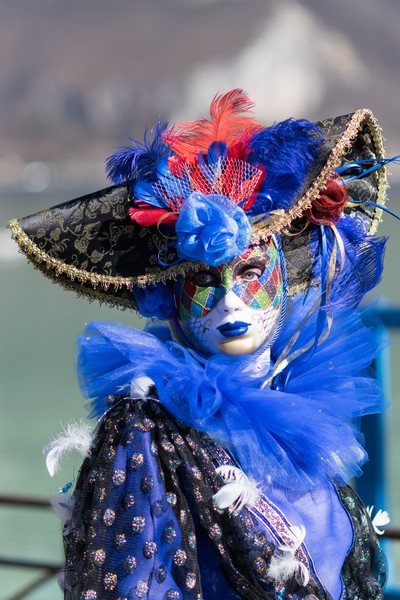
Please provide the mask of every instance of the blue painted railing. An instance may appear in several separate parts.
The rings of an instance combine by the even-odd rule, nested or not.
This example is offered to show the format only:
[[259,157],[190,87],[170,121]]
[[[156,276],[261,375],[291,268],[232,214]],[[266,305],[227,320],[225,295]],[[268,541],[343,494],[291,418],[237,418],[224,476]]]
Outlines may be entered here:
[[[387,464],[387,416],[385,412],[375,415],[371,415],[363,418],[362,429],[365,436],[365,445],[370,459],[363,469],[363,475],[356,483],[357,490],[366,506],[387,509],[390,515]],[[382,343],[383,348],[376,360],[374,365],[376,377],[383,391],[382,405],[391,405],[392,399],[390,357],[390,346],[387,341],[390,330],[400,330],[400,308],[384,308],[380,307],[369,310],[366,315],[367,322],[373,324]],[[400,588],[389,588],[385,594],[385,600],[400,600]],[[391,559],[391,542],[383,540],[384,549],[389,561],[389,569],[394,569]],[[391,522],[391,527],[398,525]]]

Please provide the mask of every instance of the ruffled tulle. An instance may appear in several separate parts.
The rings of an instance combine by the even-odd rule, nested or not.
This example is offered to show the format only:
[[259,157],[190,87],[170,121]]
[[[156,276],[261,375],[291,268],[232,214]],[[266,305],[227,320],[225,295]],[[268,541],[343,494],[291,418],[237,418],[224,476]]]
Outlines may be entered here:
[[[338,477],[345,480],[361,473],[361,467],[367,458],[355,419],[380,410],[380,392],[374,380],[360,373],[368,366],[379,350],[373,331],[363,325],[360,315],[355,312],[343,313],[334,319],[328,340],[291,360],[278,377],[277,389],[271,389],[271,369],[268,351],[256,357],[248,356],[234,359],[219,355],[209,358],[203,365],[194,352],[172,342],[163,343],[151,334],[117,324],[101,322],[89,324],[79,343],[79,374],[84,395],[92,400],[92,416],[101,416],[107,408],[107,395],[130,395],[131,382],[139,376],[147,376],[154,382],[159,400],[174,416],[207,433],[233,453],[246,473],[261,481],[272,482],[288,489],[309,490],[326,478]],[[316,300],[310,296],[305,303],[303,298],[294,304],[281,335],[272,350],[273,361],[277,360],[289,343],[293,345],[289,356],[312,341],[315,333],[317,314],[308,318],[295,343],[291,342],[294,331]]]

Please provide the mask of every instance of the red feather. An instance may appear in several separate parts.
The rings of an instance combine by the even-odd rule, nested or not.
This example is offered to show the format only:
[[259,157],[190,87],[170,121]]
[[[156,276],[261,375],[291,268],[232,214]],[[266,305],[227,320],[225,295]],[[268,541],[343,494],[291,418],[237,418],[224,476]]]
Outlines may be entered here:
[[193,161],[200,152],[207,152],[211,144],[216,141],[224,141],[229,147],[238,141],[238,137],[246,133],[262,128],[252,117],[242,115],[254,108],[254,104],[243,90],[235,89],[223,95],[216,95],[211,103],[210,110],[211,120],[201,119],[197,121],[185,122],[178,124],[164,134],[164,139],[179,157],[184,158],[188,161]]
[[129,215],[132,220],[136,222],[143,227],[147,227],[155,225],[161,225],[161,224],[170,226],[174,224],[178,217],[177,213],[172,213],[168,210],[153,208],[142,209],[130,208],[129,211]]

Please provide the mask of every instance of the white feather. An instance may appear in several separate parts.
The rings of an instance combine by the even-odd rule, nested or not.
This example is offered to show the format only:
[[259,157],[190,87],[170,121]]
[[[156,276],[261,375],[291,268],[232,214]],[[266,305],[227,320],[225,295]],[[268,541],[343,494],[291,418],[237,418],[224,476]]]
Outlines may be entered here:
[[296,559],[292,554],[287,554],[289,555],[273,556],[268,571],[268,576],[276,582],[285,581],[289,580],[291,577],[295,576],[299,573],[300,574],[303,586],[307,585],[309,581],[309,572],[304,564]]
[[289,527],[289,534],[291,538],[291,544],[285,544],[278,547],[282,552],[289,552],[294,553],[301,545],[304,541],[306,533],[305,527],[303,525],[297,526],[293,525]]
[[131,398],[139,398],[143,400],[146,399],[150,388],[154,386],[154,381],[146,376],[140,376],[133,380],[131,384]]
[[46,466],[51,477],[58,471],[62,457],[67,453],[73,451],[77,451],[85,457],[89,456],[93,433],[92,426],[81,419],[80,423],[74,422],[69,423],[57,437],[45,448],[43,452],[46,457]]
[[260,492],[255,481],[247,476],[241,469],[230,465],[222,465],[215,470],[221,476],[225,483],[213,497],[213,501],[216,507],[222,510],[227,509],[231,512],[239,512],[245,506],[254,506],[260,496]]
[[372,515],[374,506],[369,506],[371,507],[367,507],[367,511],[372,521],[372,523],[375,533],[379,535],[384,535],[384,530],[378,528],[387,526],[390,522],[390,518],[388,512],[381,509],[379,509],[373,519],[372,519]]
[[302,524],[301,526],[291,526],[290,531],[291,543],[279,545],[277,548],[278,553],[273,555],[268,572],[269,577],[275,581],[286,581],[295,575],[300,574],[303,587],[308,584],[310,576],[307,567],[300,561],[295,558],[295,553],[304,541],[306,532],[305,528]]

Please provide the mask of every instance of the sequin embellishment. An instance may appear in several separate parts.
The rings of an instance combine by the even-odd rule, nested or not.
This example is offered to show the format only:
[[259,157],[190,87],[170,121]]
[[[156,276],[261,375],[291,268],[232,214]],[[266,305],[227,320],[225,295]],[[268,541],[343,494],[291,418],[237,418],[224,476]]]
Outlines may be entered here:
[[145,476],[141,481],[140,485],[141,489],[144,494],[148,494],[152,489],[154,485],[154,481],[152,477],[149,476]]
[[104,456],[107,461],[111,462],[115,459],[116,453],[116,452],[115,448],[107,448],[105,452],[104,451]]
[[210,528],[209,530],[209,534],[211,538],[215,541],[221,539],[222,535],[221,529],[220,528],[217,524],[213,524]]
[[106,526],[110,526],[114,523],[115,517],[115,511],[114,511],[111,509],[106,509],[103,516],[103,521]]
[[144,553],[145,558],[149,559],[151,558],[156,554],[158,550],[157,545],[154,541],[149,541],[145,543],[143,550],[143,555]]
[[167,503],[168,502],[171,506],[175,506],[177,501],[177,497],[175,493],[171,492],[170,492],[166,494]]
[[174,446],[168,440],[164,439],[163,439],[161,443],[161,446],[164,451],[171,454],[175,452]]
[[132,454],[130,461],[130,468],[132,471],[136,471],[142,466],[144,462],[144,458],[142,453],[137,452]]
[[125,496],[123,503],[125,508],[128,509],[132,507],[135,503],[135,498],[133,494],[129,494]]
[[104,550],[103,549],[99,549],[95,551],[94,556],[94,562],[98,565],[102,565],[106,558],[106,554]]
[[88,590],[86,591],[81,593],[80,600],[97,600],[97,595],[96,591],[92,590]]
[[137,516],[132,519],[132,529],[134,534],[138,534],[142,533],[145,527],[145,518],[142,516]]
[[134,556],[128,555],[125,560],[124,563],[124,568],[125,572],[129,574],[133,573],[137,565],[137,562]]
[[114,573],[107,573],[104,577],[104,587],[106,591],[113,591],[117,583],[117,575]]
[[172,524],[170,524],[164,529],[163,534],[163,539],[164,543],[169,544],[173,542],[177,535],[175,530]]
[[185,551],[180,549],[181,550],[177,550],[174,556],[174,563],[178,566],[182,566],[186,563],[187,559],[187,555]]
[[135,592],[137,597],[141,598],[145,597],[147,595],[149,588],[147,581],[141,580],[139,580],[135,588]]
[[181,597],[181,595],[179,591],[177,590],[171,589],[167,591],[164,597],[165,600],[179,600]]
[[190,572],[187,574],[186,581],[186,586],[188,589],[192,589],[195,587],[197,578],[196,579],[196,574],[192,572]]
[[127,542],[126,537],[124,533],[120,533],[115,536],[114,542],[115,546],[117,549],[121,549],[126,543]]
[[96,490],[95,494],[98,501],[100,503],[104,502],[106,495],[106,489],[103,487]]
[[155,577],[157,582],[160,583],[164,582],[167,576],[167,570],[165,566],[163,565],[162,565],[156,570],[155,575]]
[[126,476],[126,475],[125,471],[121,469],[118,469],[114,471],[114,472],[112,480],[113,480],[113,484],[117,486],[121,485],[125,482]]
[[164,510],[163,505],[161,500],[158,500],[153,503],[152,508],[154,516],[158,518],[163,514]]

